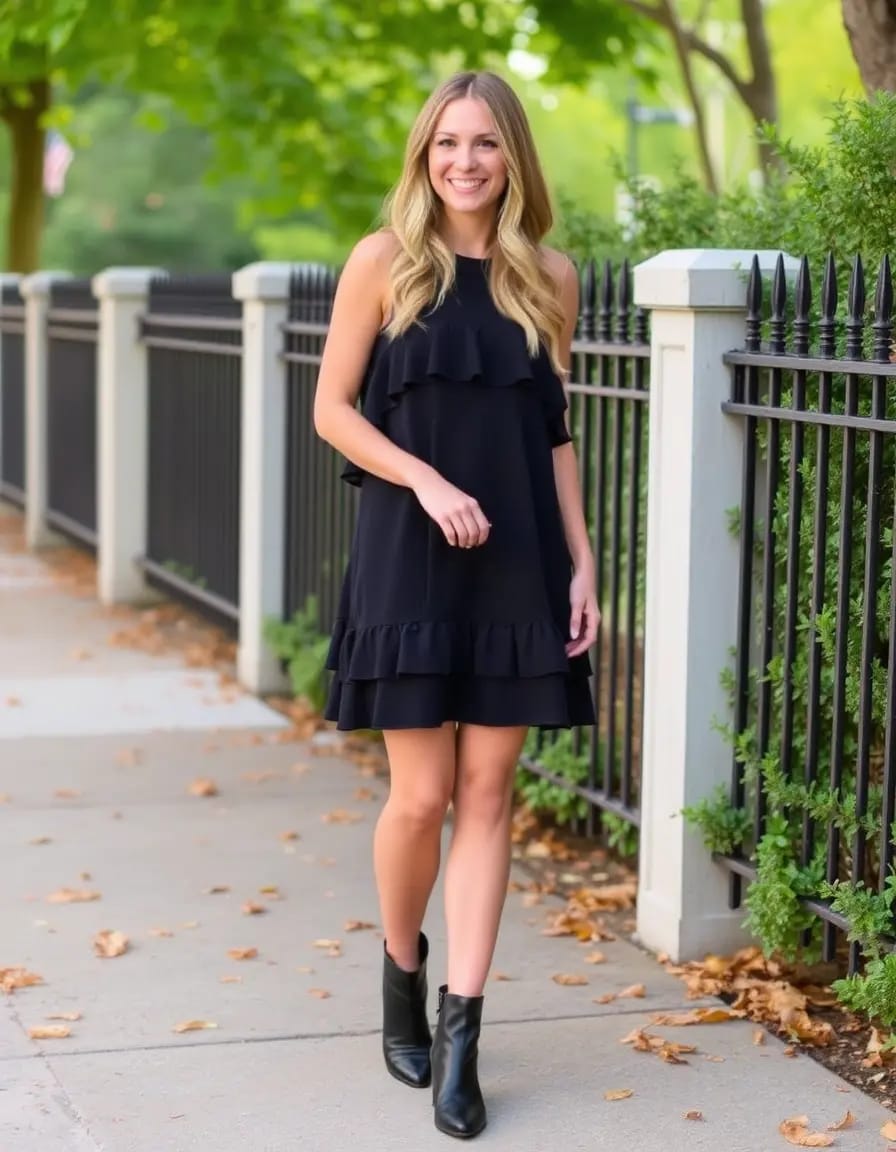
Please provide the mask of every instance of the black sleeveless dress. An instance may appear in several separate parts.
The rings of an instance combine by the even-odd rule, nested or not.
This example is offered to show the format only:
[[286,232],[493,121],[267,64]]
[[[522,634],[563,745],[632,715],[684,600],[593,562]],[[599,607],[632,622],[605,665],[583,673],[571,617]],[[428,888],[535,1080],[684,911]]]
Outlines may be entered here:
[[456,283],[444,302],[394,341],[380,333],[373,348],[361,393],[363,415],[398,445],[433,466],[444,478],[478,500],[492,527],[485,545],[469,549],[450,546],[410,489],[392,484],[349,464],[342,478],[361,487],[356,528],[327,663],[334,675],[324,716],[342,730],[435,727],[449,721],[495,726],[522,725],[555,728],[594,723],[588,655],[568,659],[571,562],[564,535],[553,470],[552,448],[570,440],[565,424],[566,394],[543,349],[535,359],[529,357],[522,327],[498,313],[487,284],[487,261],[457,256]]

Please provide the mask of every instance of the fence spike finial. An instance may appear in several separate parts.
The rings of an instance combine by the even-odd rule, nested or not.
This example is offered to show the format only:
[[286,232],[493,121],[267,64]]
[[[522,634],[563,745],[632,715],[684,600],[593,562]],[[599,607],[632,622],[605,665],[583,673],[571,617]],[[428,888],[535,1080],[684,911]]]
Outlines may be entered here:
[[811,287],[811,275],[808,258],[805,254],[801,259],[796,283],[795,294],[795,310],[793,324],[793,349],[796,355],[807,355],[809,351],[809,335],[812,294]]
[[582,337],[587,340],[593,340],[595,335],[596,274],[594,259],[590,257],[585,266],[584,277],[582,285],[581,308],[581,329]]
[[760,347],[763,293],[762,278],[758,255],[754,254],[751,264],[747,293],[747,311],[745,327],[745,351],[758,351]]
[[889,362],[892,355],[892,334],[893,286],[889,256],[885,253],[880,265],[875,294],[875,313],[873,325],[874,335],[873,359],[880,362]]
[[838,302],[838,292],[836,263],[833,253],[829,252],[826,258],[822,288],[821,315],[818,328],[819,334],[819,355],[826,358],[834,357],[836,349],[836,318]]
[[604,341],[610,341],[612,337],[612,318],[614,299],[614,281],[612,265],[609,260],[605,260],[603,270],[600,292],[598,338]]
[[786,353],[786,326],[787,282],[783,254],[779,252],[776,262],[772,286],[771,311],[769,330],[769,348],[772,353]]
[[622,263],[618,278],[617,301],[617,312],[616,339],[621,343],[628,343],[631,300],[631,277],[629,261],[626,257]]
[[864,318],[866,295],[864,269],[861,255],[857,253],[854,257],[848,291],[848,311],[846,325],[846,358],[858,359],[862,358],[862,341],[865,317]]

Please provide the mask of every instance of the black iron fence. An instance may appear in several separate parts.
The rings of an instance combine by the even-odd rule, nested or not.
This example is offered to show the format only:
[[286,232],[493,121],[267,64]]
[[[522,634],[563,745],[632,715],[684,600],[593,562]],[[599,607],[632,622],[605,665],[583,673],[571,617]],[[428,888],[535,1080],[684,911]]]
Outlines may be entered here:
[[[733,397],[722,409],[744,422],[743,493],[738,526],[741,562],[737,657],[732,683],[735,752],[731,801],[751,814],[752,833],[739,849],[721,858],[732,874],[732,906],[740,905],[742,877],[754,880],[765,864],[782,868],[806,915],[804,931],[821,921],[823,958],[833,959],[848,924],[826,886],[843,880],[883,894],[893,865],[896,809],[896,372],[892,351],[892,282],[888,260],[880,266],[871,316],[866,315],[866,282],[860,259],[852,264],[845,320],[839,316],[835,261],[827,259],[819,309],[814,309],[808,263],[803,261],[791,303],[781,259],[772,284],[770,318],[763,319],[763,284],[756,259],[750,275],[745,349],[725,357],[733,369]],[[859,962],[858,945],[849,946],[850,968]],[[809,337],[817,322],[817,346],[812,350]]]
[[310,623],[323,632],[328,632],[334,623],[340,589],[354,527],[356,492],[340,480],[340,458],[314,433],[313,404],[318,370],[329,321],[337,276],[334,270],[324,266],[304,265],[296,269],[291,280],[289,318],[284,327],[284,356],[287,366],[286,469],[286,559],[284,616],[288,618],[298,611],[307,614]]
[[[630,270],[626,261],[619,270],[604,262],[600,273],[592,260],[585,266],[581,287],[581,313],[573,345],[569,421],[578,454],[585,512],[594,542],[598,599],[603,614],[598,641],[591,655],[597,726],[533,738],[523,764],[547,786],[563,790],[574,798],[565,810],[580,821],[588,835],[600,830],[617,839],[621,820],[623,843],[626,828],[638,826],[644,653],[644,588],[646,535],[647,455],[650,350],[647,313],[632,307]],[[537,786],[529,792],[537,805],[540,793]]]
[[146,555],[140,559],[150,581],[233,624],[239,613],[239,549],[242,314],[240,302],[232,299],[230,274],[171,276],[152,281],[147,312],[142,321],[142,338],[148,350],[148,518]]
[[47,322],[47,523],[81,543],[95,549],[97,538],[97,373],[98,305],[92,293],[90,279],[57,280],[51,284]]
[[0,389],[0,495],[19,505],[24,504],[25,472],[25,316],[24,303],[17,284],[4,284],[0,293]]

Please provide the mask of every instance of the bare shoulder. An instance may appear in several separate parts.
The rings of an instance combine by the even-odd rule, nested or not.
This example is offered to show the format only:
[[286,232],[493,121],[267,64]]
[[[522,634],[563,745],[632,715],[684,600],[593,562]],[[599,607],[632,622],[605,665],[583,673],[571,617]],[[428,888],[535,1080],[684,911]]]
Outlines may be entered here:
[[559,290],[562,290],[570,279],[574,279],[575,268],[568,255],[556,249],[542,245],[540,250],[546,269],[553,277]]
[[568,327],[575,327],[579,306],[579,283],[575,266],[568,255],[555,249],[542,245],[541,252],[545,267],[555,281],[558,297],[562,304],[566,314]]
[[365,236],[356,243],[346,263],[346,267],[352,266],[362,268],[368,273],[375,272],[385,275],[388,271],[399,245],[398,240],[390,230],[382,229]]

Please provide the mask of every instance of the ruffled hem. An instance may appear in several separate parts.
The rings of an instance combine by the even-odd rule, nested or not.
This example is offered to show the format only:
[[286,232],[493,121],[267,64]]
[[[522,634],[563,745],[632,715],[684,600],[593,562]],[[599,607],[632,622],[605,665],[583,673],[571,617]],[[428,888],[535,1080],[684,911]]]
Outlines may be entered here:
[[595,713],[588,679],[574,676],[552,675],[544,677],[522,680],[487,678],[421,676],[379,681],[343,682],[336,676],[331,685],[324,717],[336,723],[338,730],[436,728],[447,722],[465,723],[495,727],[526,725],[546,729],[594,725]]
[[587,656],[570,661],[566,653],[564,640],[553,621],[538,620],[521,623],[459,623],[448,621],[417,621],[356,627],[341,618],[335,624],[326,665],[344,681],[361,681],[393,678],[410,675],[531,678],[589,670]]
[[[556,446],[570,441],[564,418],[568,403],[562,383],[543,348],[534,360],[529,355],[522,329],[506,320],[506,339],[484,334],[477,327],[439,319],[428,326],[414,325],[395,341],[380,333],[374,346],[369,370],[362,392],[362,413],[373,425],[382,431],[388,414],[398,406],[403,395],[414,386],[430,382],[469,383],[479,381],[491,388],[536,387],[539,391],[551,445]],[[364,470],[348,460],[341,474],[343,480],[354,485],[362,483]]]

